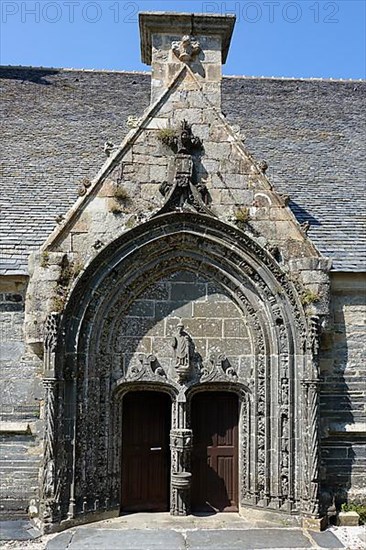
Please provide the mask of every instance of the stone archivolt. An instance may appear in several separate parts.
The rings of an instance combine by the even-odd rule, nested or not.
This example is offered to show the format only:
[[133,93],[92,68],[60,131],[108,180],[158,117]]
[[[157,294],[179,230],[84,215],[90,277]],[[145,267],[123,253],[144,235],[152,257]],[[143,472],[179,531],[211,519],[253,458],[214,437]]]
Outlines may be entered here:
[[[308,326],[295,288],[270,254],[242,232],[214,218],[203,215],[177,212],[160,216],[122,236],[101,252],[79,279],[67,303],[58,332],[57,346],[52,345],[55,367],[53,380],[58,392],[47,392],[47,423],[46,444],[50,450],[45,457],[45,480],[42,501],[45,522],[54,523],[92,514],[119,509],[120,494],[121,432],[123,394],[131,390],[148,389],[168,392],[172,400],[172,434],[175,438],[171,447],[172,457],[171,514],[187,514],[190,509],[190,400],[197,391],[223,389],[236,392],[241,401],[239,460],[240,504],[312,515],[316,514],[318,495],[317,372],[314,366],[317,333],[313,322]],[[148,286],[177,271],[183,270],[200,274],[223,289],[240,310],[248,328],[251,348],[252,366],[250,374],[235,369],[224,355],[203,357],[199,363],[190,352],[196,335],[186,333],[187,355],[175,353],[175,360],[186,364],[175,365],[177,377],[159,360],[159,355],[139,355],[137,366],[125,368],[116,350],[123,320],[128,310]]]

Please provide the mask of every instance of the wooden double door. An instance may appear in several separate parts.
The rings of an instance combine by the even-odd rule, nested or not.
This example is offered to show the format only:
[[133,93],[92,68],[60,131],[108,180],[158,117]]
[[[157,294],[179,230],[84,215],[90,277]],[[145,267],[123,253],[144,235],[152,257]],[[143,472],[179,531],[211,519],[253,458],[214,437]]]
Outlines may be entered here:
[[194,445],[192,455],[192,510],[197,512],[228,511],[238,511],[238,434],[239,404],[237,395],[229,392],[206,392],[197,394],[192,400],[192,424]]
[[[136,391],[127,394],[123,400],[123,410],[121,507],[122,511],[169,511],[170,476],[170,459],[169,436],[171,424],[171,398],[162,392]],[[192,509],[197,512],[238,511],[238,431],[239,405],[237,396],[229,392],[204,392],[193,396],[191,407],[193,438],[192,463]]]

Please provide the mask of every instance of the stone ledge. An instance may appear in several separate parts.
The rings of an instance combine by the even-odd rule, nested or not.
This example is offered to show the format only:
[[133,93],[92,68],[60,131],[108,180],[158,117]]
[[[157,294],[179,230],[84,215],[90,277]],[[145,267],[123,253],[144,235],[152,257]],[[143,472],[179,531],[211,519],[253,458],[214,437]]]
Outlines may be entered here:
[[341,422],[337,423],[330,423],[329,426],[328,432],[332,434],[340,433],[343,434],[345,433],[350,434],[366,434],[366,422],[344,423]]
[[29,422],[18,422],[0,421],[0,434],[7,434],[28,435],[32,435],[32,431]]

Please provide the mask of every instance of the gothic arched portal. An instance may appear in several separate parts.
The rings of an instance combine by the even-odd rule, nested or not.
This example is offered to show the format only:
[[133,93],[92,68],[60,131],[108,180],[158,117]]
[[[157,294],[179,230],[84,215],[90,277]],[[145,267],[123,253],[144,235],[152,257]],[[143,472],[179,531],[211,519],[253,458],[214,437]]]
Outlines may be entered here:
[[52,522],[104,512],[119,511],[121,498],[121,468],[123,453],[122,417],[124,396],[136,391],[166,392],[170,397],[172,410],[170,432],[170,512],[181,515],[189,513],[191,502],[191,454],[195,436],[191,421],[191,404],[201,392],[232,392],[239,401],[238,437],[237,505],[316,515],[318,498],[317,376],[312,355],[312,331],[307,324],[295,287],[271,255],[246,234],[211,217],[197,214],[175,213],[157,217],[122,236],[100,253],[79,279],[58,322],[58,338],[55,347],[56,380],[47,393],[48,458],[45,462],[42,491],[45,516]]

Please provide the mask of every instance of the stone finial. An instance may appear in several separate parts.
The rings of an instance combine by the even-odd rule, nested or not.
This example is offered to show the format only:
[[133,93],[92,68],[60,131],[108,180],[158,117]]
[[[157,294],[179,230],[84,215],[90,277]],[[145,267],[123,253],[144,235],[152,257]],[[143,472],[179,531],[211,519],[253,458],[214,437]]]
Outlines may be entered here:
[[172,41],[172,50],[174,54],[178,57],[180,61],[184,63],[188,63],[194,59],[198,55],[201,50],[200,42],[193,37],[189,35],[184,35],[180,41]]

